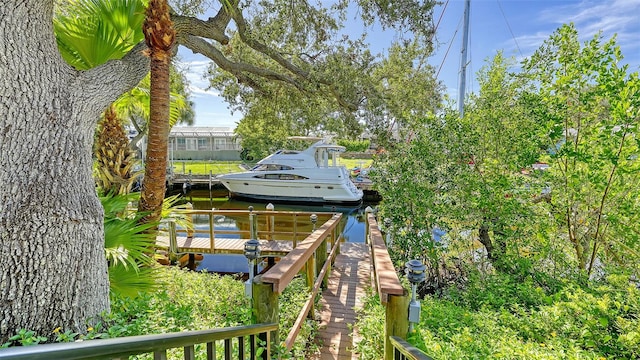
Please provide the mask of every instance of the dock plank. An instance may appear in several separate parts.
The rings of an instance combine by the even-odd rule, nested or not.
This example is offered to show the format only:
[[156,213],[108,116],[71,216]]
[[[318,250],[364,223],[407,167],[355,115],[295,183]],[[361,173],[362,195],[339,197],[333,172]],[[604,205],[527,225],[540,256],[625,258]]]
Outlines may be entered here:
[[357,309],[363,307],[362,300],[366,294],[366,289],[371,283],[371,263],[369,245],[362,243],[342,243],[341,252],[336,258],[333,269],[330,275],[327,288],[323,291],[319,309],[321,321],[317,338],[322,343],[320,353],[313,356],[311,360],[338,359],[358,359],[358,354],[353,351],[354,346],[360,339],[356,328],[351,332],[351,327],[355,322]]
[[[209,237],[197,237],[177,236],[176,240],[178,253],[194,253],[217,254],[244,254],[244,245],[247,239],[227,238],[216,238],[214,242],[214,249],[211,248],[211,241]],[[293,242],[288,240],[260,240],[260,250],[263,255],[273,255],[278,256],[285,255],[293,250]],[[161,248],[169,248],[169,236],[161,233],[156,239],[156,245]]]

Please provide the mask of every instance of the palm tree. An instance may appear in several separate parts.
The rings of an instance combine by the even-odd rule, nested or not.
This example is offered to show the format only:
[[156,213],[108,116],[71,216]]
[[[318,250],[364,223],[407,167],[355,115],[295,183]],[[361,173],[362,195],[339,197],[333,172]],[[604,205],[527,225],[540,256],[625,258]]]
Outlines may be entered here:
[[64,59],[71,65],[80,70],[86,70],[102,64],[109,60],[121,58],[144,38],[141,29],[144,18],[144,9],[145,3],[141,0],[78,0],[67,2],[57,7],[54,19],[54,29],[59,50]]
[[[62,55],[69,64],[80,70],[86,70],[99,65],[111,59],[122,57],[144,38],[142,27],[145,17],[144,13],[146,1],[142,0],[74,0],[62,4],[57,7],[54,19],[54,24],[58,46]],[[128,148],[135,149],[136,137],[132,142],[123,140],[124,129],[117,130],[127,119],[139,130],[140,136],[144,135],[146,125],[140,126],[137,119],[149,119],[149,77],[145,77],[137,87],[122,95],[105,113],[101,119],[102,123],[94,151],[95,156],[98,161],[97,180],[105,192],[114,191],[118,193],[130,190],[130,184],[134,182],[138,174],[130,171],[134,166],[134,158]],[[180,93],[172,92],[170,99],[171,126],[179,121],[185,113],[190,113],[189,104]],[[120,140],[114,140],[113,135],[117,132]]]
[[150,103],[150,116],[145,175],[139,207],[139,211],[148,212],[148,215],[143,219],[147,222],[156,222],[160,219],[165,190],[167,154],[169,129],[170,70],[170,62],[172,55],[172,49],[175,42],[175,32],[169,13],[169,9],[166,0],[150,0],[146,13],[146,17],[143,27],[143,31],[148,48],[151,62]]
[[129,139],[126,134],[113,104],[109,109],[106,110],[99,125],[97,137],[94,144],[95,168],[94,175],[99,188],[106,193],[118,194],[122,195],[130,193],[133,184],[137,178],[141,175],[141,171],[135,171],[134,167],[136,163],[135,154],[129,145]]

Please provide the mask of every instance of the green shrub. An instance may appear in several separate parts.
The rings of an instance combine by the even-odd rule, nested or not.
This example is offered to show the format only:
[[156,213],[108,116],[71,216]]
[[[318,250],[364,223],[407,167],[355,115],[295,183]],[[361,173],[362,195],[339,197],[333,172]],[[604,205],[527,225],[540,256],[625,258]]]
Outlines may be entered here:
[[[564,288],[552,293],[541,289],[534,276],[528,281],[518,284],[518,276],[493,275],[472,277],[466,291],[457,290],[448,292],[445,297],[425,297],[421,303],[421,320],[414,333],[409,334],[408,341],[435,359],[640,359],[640,290],[629,282],[628,276],[610,275],[605,282],[591,283],[589,287],[582,287],[575,283],[567,283]],[[362,359],[380,359],[383,349],[384,309],[375,295],[365,298],[365,305],[356,322],[363,339],[356,346],[356,350],[362,354]]]
[[[118,296],[112,293],[111,304],[111,312],[103,315],[96,325],[88,327],[86,333],[81,335],[62,329],[55,329],[52,334],[36,334],[32,331],[22,330],[1,347],[36,344],[47,342],[66,342],[87,339],[109,338],[217,328],[252,324],[251,301],[245,297],[243,282],[234,277],[202,272],[194,272],[174,267],[158,267],[157,271],[162,282],[156,291],[142,293],[136,297]],[[280,296],[280,334],[282,341],[286,337],[309,294],[304,278],[295,278]],[[308,319],[304,324],[291,353],[281,352],[281,358],[303,358],[317,331],[317,322]],[[196,358],[204,358],[206,346],[196,345]],[[179,358],[182,349],[169,350],[170,358]],[[152,355],[143,355],[132,358],[151,359]],[[218,342],[219,348],[223,344]],[[220,348],[219,354],[223,353]]]
[[[633,359],[640,357],[640,290],[630,285],[618,286],[611,281],[585,289],[572,284],[553,296],[544,295],[537,289],[534,293],[540,292],[539,299],[544,299],[539,306],[531,307],[517,295],[512,302],[505,301],[513,292],[514,284],[506,282],[505,295],[495,299],[501,284],[505,285],[504,278],[498,278],[504,282],[490,284],[486,298],[474,297],[477,303],[457,303],[451,299],[440,299],[426,298],[422,303],[420,331],[421,341],[414,343],[428,353],[438,359],[507,358],[548,359],[566,358],[571,359],[600,359],[604,358]],[[531,292],[529,285],[524,285],[524,291]],[[524,296],[525,300],[536,296]]]
[[355,346],[355,351],[360,354],[360,360],[378,360],[384,358],[384,337],[385,309],[379,300],[379,296],[371,291],[363,300],[363,307],[358,311],[356,323],[361,340]]
[[482,308],[495,309],[500,309],[515,304],[519,304],[527,308],[542,305],[545,301],[547,297],[547,293],[536,283],[532,277],[527,277],[518,279],[508,274],[498,274],[484,275],[477,271],[472,271],[469,275],[469,281],[460,288],[449,288],[443,292],[457,304],[465,306],[473,310],[478,310]]
[[370,140],[354,140],[342,139],[337,141],[338,145],[343,146],[345,147],[347,152],[364,152],[369,149],[370,144]]
[[[304,304],[307,300],[311,291],[306,285],[306,280],[302,277],[298,276],[292,280],[280,297],[280,340],[284,341],[288,332],[293,326]],[[307,318],[304,322],[297,338],[291,351],[289,352],[282,351],[279,355],[280,358],[285,358],[304,359],[306,353],[313,353],[318,349],[314,341],[307,341],[314,338],[318,330],[318,322]],[[318,299],[314,299],[316,309]]]

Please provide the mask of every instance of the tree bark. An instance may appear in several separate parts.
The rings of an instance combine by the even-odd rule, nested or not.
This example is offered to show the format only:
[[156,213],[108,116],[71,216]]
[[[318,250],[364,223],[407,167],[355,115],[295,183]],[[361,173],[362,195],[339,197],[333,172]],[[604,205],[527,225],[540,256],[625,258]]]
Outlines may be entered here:
[[479,240],[484,246],[487,252],[487,256],[489,260],[493,263],[495,259],[495,255],[493,251],[493,245],[489,232],[489,228],[486,224],[482,224],[479,228]]
[[510,269],[504,261],[507,247],[506,240],[503,233],[495,229],[496,226],[494,222],[494,235],[493,240],[490,234],[490,229],[488,223],[485,222],[490,220],[489,219],[485,219],[483,224],[479,227],[478,238],[480,242],[484,245],[487,252],[487,257],[495,269],[502,272],[508,272]]
[[160,221],[162,206],[166,188],[166,169],[168,153],[168,147],[170,100],[170,63],[172,47],[175,40],[175,32],[169,16],[169,10],[166,0],[151,0],[148,6],[147,13],[143,29],[151,60],[150,91],[150,113],[146,159],[145,173],[139,207],[139,211],[150,213],[142,219],[146,222]]
[[145,73],[148,62],[140,55],[140,47],[124,60],[111,62],[87,72],[78,72],[69,67],[59,55],[52,27],[53,0],[4,0],[0,7],[0,175],[0,344],[22,328],[36,331],[40,335],[49,335],[57,327],[78,332],[86,332],[87,322],[109,308],[107,266],[104,253],[103,212],[96,194],[92,173],[91,151],[95,127],[100,114],[118,95],[135,85]]

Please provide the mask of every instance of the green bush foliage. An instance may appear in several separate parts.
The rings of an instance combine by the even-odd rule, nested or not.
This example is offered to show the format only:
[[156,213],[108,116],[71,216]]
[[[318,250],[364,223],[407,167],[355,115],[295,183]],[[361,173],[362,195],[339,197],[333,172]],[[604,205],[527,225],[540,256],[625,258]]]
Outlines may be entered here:
[[337,141],[337,144],[345,147],[347,152],[364,152],[369,149],[370,144],[370,140],[357,140],[341,139]]
[[[280,297],[280,338],[281,342],[285,339],[289,331],[293,326],[304,304],[307,300],[311,291],[306,285],[306,280],[301,277],[296,277],[287,287]],[[307,353],[313,353],[317,351],[317,347],[313,341],[306,341],[314,338],[318,330],[318,322],[314,320],[307,318],[304,322],[294,345],[290,352],[284,351],[278,355],[281,358],[305,359]],[[318,297],[316,300],[315,308],[317,308],[317,303]]]
[[[37,334],[25,328],[0,347],[32,345],[48,342],[68,342],[72,341],[189,331],[245,325],[252,324],[252,313],[250,301],[245,296],[243,282],[232,276],[223,276],[212,273],[188,271],[177,267],[165,267],[157,266],[156,270],[162,282],[156,291],[140,293],[137,297],[129,297],[112,294],[111,303],[111,312],[104,315],[96,325],[87,327],[86,334],[79,334],[57,328],[50,334]],[[280,336],[282,341],[293,325],[309,293],[303,278],[295,278],[280,296]],[[312,339],[317,331],[317,322],[308,319],[303,326],[291,352],[280,350],[279,358],[305,358],[306,351],[315,352]],[[196,355],[203,359],[206,350],[206,346],[196,346]],[[180,350],[169,350],[169,355],[179,356]],[[136,358],[145,359],[152,357],[144,355]]]
[[384,339],[385,308],[380,302],[378,295],[373,293],[372,289],[367,296],[363,299],[363,308],[358,310],[356,325],[361,336],[361,340],[355,344],[354,350],[360,354],[360,360],[378,360],[384,357],[383,349]]
[[[532,308],[513,302],[508,307],[494,308],[483,306],[477,310],[443,299],[426,298],[423,303],[420,333],[423,343],[423,350],[438,359],[508,358],[547,359],[567,358],[572,359],[637,359],[640,355],[640,291],[633,286],[608,282],[589,289],[584,289],[571,284],[552,297],[540,297],[550,304]],[[494,297],[499,289],[486,292],[486,298]]]
[[[564,284],[563,288],[554,293],[549,293],[532,282],[520,283],[503,275],[490,275],[485,278],[473,277],[465,291],[452,291],[440,297],[425,297],[422,301],[421,321],[415,332],[409,335],[409,341],[436,359],[636,359],[640,357],[640,289],[630,282],[628,276],[612,275],[605,281],[584,288],[573,282]],[[356,348],[363,355],[362,359],[380,359],[383,340],[384,309],[374,295],[367,299],[358,319],[357,325],[363,338]]]
[[[581,44],[574,24],[563,25],[516,71],[511,61],[498,54],[478,73],[479,92],[468,97],[463,118],[451,109],[422,117],[426,125],[410,129],[415,136],[409,141],[397,141],[376,157],[371,175],[383,199],[377,213],[386,233],[391,234],[390,254],[398,269],[409,259],[420,259],[426,266],[427,281],[418,288],[423,300],[421,324],[409,340],[437,359],[640,359],[639,289],[639,193],[638,132],[640,81],[637,74],[621,63],[622,55],[614,39],[603,41],[600,34]],[[363,317],[363,328],[372,331],[363,337],[378,334],[366,326],[371,320]],[[435,236],[435,229],[442,230],[443,236]]]

